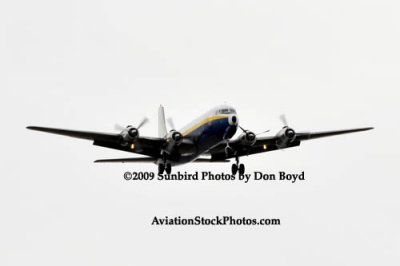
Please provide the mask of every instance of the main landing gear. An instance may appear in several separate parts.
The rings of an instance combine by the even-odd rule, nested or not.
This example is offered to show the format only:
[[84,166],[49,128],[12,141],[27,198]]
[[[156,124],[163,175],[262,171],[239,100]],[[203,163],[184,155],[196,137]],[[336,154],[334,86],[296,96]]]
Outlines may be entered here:
[[236,163],[234,164],[232,164],[231,171],[232,171],[232,175],[236,175],[236,173],[239,173],[239,175],[243,175],[245,172],[245,168],[244,164],[239,164],[239,158],[236,158]]
[[158,166],[158,174],[163,174],[165,170],[166,174],[171,174],[172,168],[171,164],[169,163],[159,163]]

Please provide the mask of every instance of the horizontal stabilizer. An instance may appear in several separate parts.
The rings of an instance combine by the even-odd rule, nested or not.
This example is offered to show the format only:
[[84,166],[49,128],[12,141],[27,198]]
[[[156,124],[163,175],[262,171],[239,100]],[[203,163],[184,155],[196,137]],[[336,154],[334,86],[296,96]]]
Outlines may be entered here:
[[231,161],[227,160],[215,160],[204,158],[198,158],[192,162],[199,163],[227,163]]
[[[145,157],[141,158],[128,158],[108,159],[100,159],[93,162],[98,163],[111,163],[115,162],[126,163],[141,163],[148,162],[155,163],[157,159],[149,157]],[[201,163],[209,163],[211,162],[222,163],[231,162],[228,160],[213,160],[205,158],[199,158],[192,162]]]
[[98,163],[111,163],[115,162],[126,163],[133,163],[138,162],[142,163],[147,162],[155,163],[156,161],[156,159],[154,158],[148,157],[145,157],[141,158],[127,158],[109,159],[100,159],[93,162]]

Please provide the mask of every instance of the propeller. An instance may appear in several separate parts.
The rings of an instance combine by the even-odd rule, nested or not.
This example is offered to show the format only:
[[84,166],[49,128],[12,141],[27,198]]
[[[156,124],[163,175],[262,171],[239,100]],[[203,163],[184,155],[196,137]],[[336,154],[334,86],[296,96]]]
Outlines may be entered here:
[[285,114],[281,114],[279,117],[283,124],[284,124],[284,128],[286,128],[285,133],[289,138],[293,138],[295,135],[295,131],[291,128],[288,126],[288,124]]
[[257,135],[259,135],[268,132],[269,130],[261,132],[260,133],[256,134],[249,130],[247,130],[240,126],[237,126],[243,131],[242,140],[246,145],[250,145],[251,146],[255,144],[257,137]]
[[[250,131],[243,128],[244,127],[239,126],[240,129],[245,133],[250,132]],[[268,132],[271,130],[265,130],[267,131],[260,132],[254,135],[257,135],[255,136],[260,135]]]
[[175,130],[176,128],[172,118],[171,117],[167,119],[167,121],[172,130]]
[[[129,125],[125,127],[119,124],[115,124],[114,127],[114,129],[118,131],[122,131],[126,129],[127,128],[128,128],[133,126]],[[149,119],[146,117],[144,117],[141,121],[136,128],[137,129],[139,129],[149,122]]]
[[256,136],[269,132],[271,130],[267,130],[256,134]]
[[122,131],[126,128],[125,127],[119,124],[115,124],[114,127],[115,130],[118,131]]
[[286,127],[288,127],[288,124],[285,114],[281,114],[279,117],[281,121],[284,125]]
[[296,136],[296,132],[290,127],[289,128],[288,122],[286,118],[285,114],[281,114],[279,117],[284,126],[283,127],[277,134],[277,136],[278,138],[276,142],[279,149],[285,148],[288,147],[289,144],[295,140]]
[[144,117],[137,127],[137,129],[139,129],[150,121],[149,120],[147,117]]
[[238,127],[245,133],[248,131],[246,130],[242,127],[239,125]]

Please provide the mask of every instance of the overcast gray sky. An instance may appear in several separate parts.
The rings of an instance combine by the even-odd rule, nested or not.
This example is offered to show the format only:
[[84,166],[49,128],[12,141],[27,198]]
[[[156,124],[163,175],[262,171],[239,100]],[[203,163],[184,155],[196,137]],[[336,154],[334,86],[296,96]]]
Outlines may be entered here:
[[[400,158],[398,113],[400,60],[400,4],[396,1],[126,1],[27,1],[21,0],[0,2],[0,114],[2,125],[0,144],[0,265],[131,265],[135,263],[142,265],[216,265],[400,265],[400,207],[398,163]],[[156,171],[155,165],[127,164],[92,164],[94,159],[123,157],[131,154],[92,146],[91,142],[25,130],[26,125],[35,125],[112,132],[114,123],[134,124],[146,115],[152,121],[142,129],[141,135],[157,136],[157,107],[162,103],[179,128],[211,107],[225,102],[236,107],[242,126],[257,132],[270,129],[272,135],[282,127],[277,117],[285,112],[291,126],[298,131],[312,131],[369,126],[376,127],[373,131],[306,142],[297,148],[258,155],[243,159],[248,172],[261,171],[268,173],[305,171],[306,180],[300,183],[268,182],[125,182],[122,176],[125,171]],[[283,225],[277,227],[156,227],[149,225],[154,216],[230,215],[259,218],[279,217]],[[229,172],[230,164],[190,164],[172,170]]]

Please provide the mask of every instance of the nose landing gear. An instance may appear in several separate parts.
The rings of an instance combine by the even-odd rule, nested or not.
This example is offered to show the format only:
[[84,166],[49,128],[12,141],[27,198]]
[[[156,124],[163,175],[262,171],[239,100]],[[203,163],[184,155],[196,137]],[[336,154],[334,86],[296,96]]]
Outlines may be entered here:
[[233,166],[231,168],[232,175],[236,175],[236,173],[239,173],[239,175],[243,175],[245,172],[245,168],[244,164],[239,164],[239,159],[237,156],[236,161],[236,163],[231,165]]

